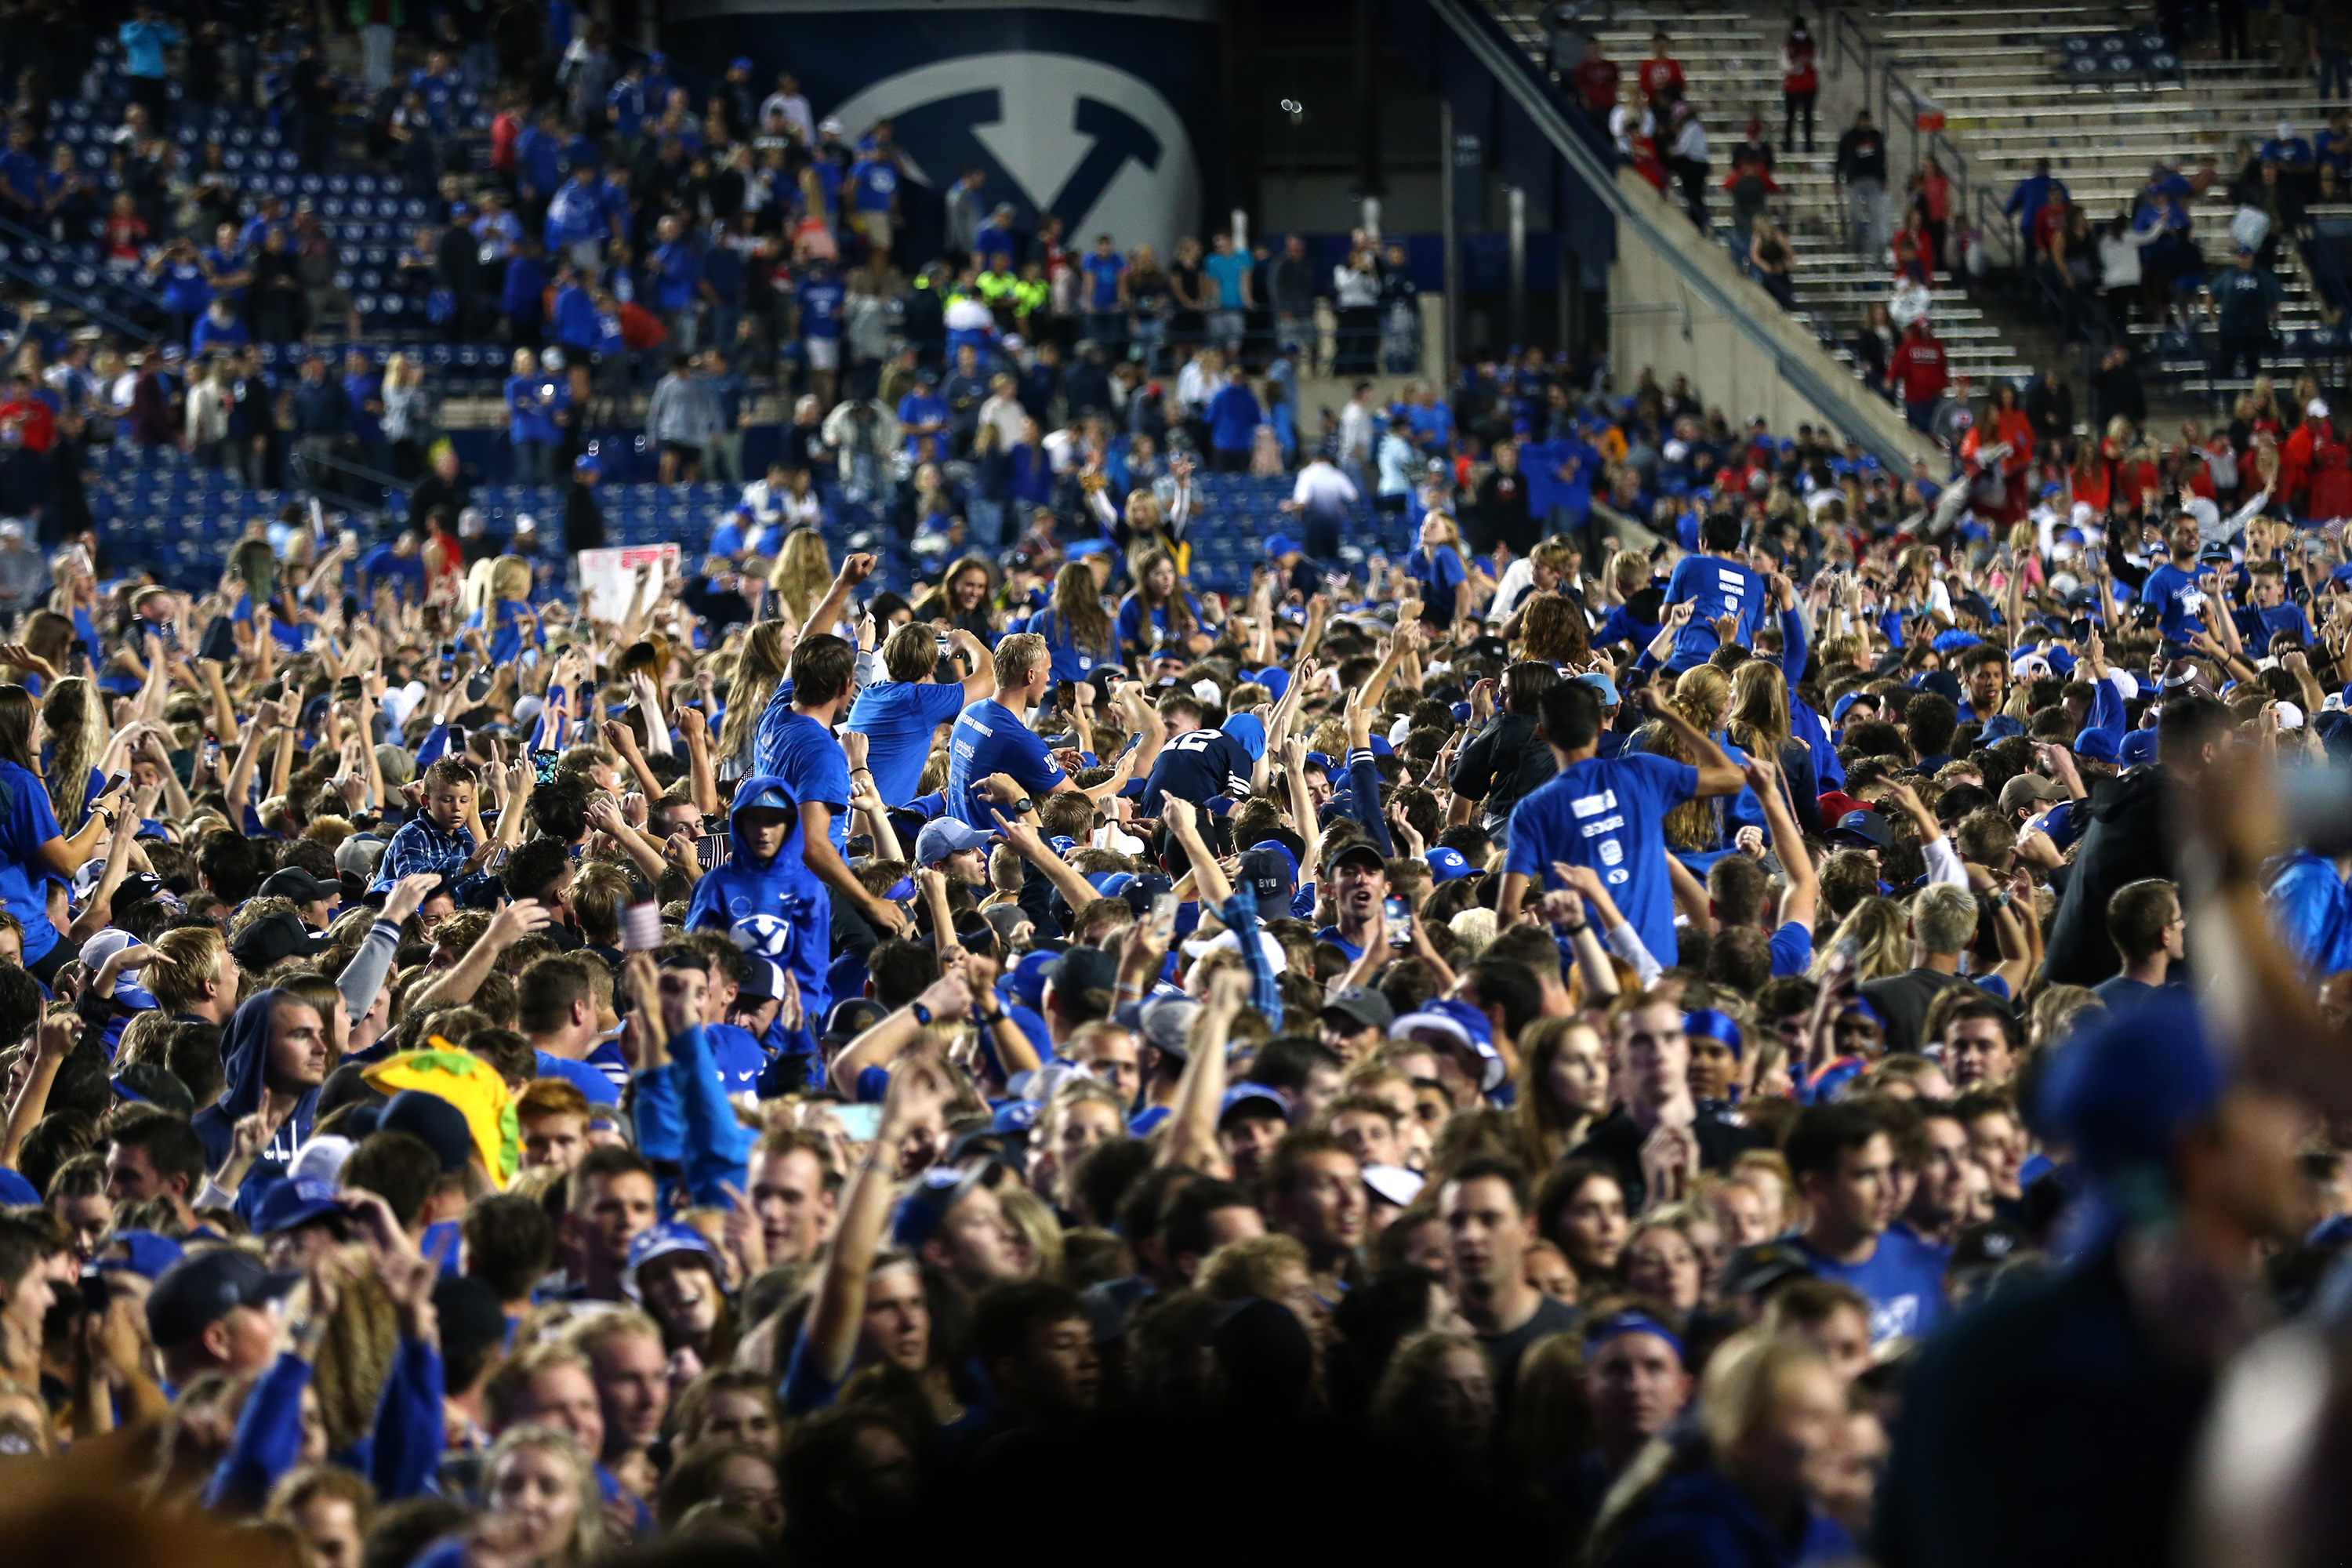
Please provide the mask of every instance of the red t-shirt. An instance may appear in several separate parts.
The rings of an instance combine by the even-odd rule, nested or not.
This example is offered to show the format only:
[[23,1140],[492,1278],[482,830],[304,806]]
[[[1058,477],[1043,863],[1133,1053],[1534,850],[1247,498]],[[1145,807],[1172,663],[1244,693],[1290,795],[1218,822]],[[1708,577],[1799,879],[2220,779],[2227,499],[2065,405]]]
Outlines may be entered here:
[[1684,73],[1679,62],[1671,58],[1644,60],[1640,67],[1639,80],[1644,93],[1653,98],[1669,89],[1680,90],[1684,86]]
[[1604,115],[1615,106],[1622,76],[1620,69],[1614,63],[1600,57],[1589,55],[1575,68],[1571,79],[1589,108]]
[[1818,88],[1818,76],[1815,65],[1816,51],[1813,45],[1809,42],[1784,46],[1784,93],[1791,96],[1816,91]]
[[1902,386],[1906,402],[1927,402],[1940,395],[1949,382],[1943,346],[1930,338],[1906,338],[1899,342],[1890,363],[1890,377]]

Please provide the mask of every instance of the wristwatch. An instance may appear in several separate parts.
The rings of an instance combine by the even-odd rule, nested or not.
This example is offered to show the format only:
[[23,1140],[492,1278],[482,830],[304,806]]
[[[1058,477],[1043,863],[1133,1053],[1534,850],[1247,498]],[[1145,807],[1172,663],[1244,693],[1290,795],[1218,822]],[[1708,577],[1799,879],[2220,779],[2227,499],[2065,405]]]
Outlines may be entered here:
[[919,1026],[929,1026],[933,1021],[933,1015],[926,1005],[918,1001],[909,1005],[909,1009]]
[[1028,797],[1024,797],[1013,803],[1013,808],[1016,815],[1028,814],[1035,809],[1034,800]]
[[975,1013],[976,1021],[984,1026],[991,1026],[1003,1023],[1005,1017],[1004,1010],[1001,1007],[992,1014],[982,1015]]

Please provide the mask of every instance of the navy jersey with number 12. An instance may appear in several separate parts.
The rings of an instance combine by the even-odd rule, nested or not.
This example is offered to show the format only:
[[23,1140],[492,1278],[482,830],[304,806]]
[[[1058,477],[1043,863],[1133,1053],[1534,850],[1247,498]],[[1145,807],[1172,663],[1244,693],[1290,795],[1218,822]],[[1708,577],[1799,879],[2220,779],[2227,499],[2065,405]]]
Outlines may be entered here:
[[1156,818],[1163,793],[1200,805],[1220,795],[1238,799],[1248,795],[1255,764],[1246,745],[1221,730],[1203,728],[1175,736],[1164,745],[1156,759],[1138,805],[1139,816]]

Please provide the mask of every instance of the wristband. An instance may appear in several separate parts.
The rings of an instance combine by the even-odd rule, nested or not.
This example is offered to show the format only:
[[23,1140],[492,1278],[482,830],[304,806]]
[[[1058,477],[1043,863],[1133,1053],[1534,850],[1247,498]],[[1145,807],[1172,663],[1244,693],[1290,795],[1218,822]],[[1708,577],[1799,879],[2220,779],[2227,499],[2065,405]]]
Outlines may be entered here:
[[983,1015],[975,1013],[976,1021],[985,1026],[991,1026],[1003,1023],[1005,1016],[1004,1011],[1001,1008],[992,1014]]
[[929,1026],[933,1021],[933,1015],[926,1005],[918,1001],[909,1005],[909,1009],[919,1026]]

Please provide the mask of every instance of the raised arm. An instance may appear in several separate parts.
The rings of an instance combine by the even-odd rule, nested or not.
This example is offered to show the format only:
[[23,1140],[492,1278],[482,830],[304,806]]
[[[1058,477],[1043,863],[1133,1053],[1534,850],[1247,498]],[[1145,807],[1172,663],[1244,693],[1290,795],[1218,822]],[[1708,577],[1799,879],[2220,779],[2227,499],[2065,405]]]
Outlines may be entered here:
[[1750,757],[1744,770],[1748,784],[1764,810],[1775,853],[1782,867],[1787,883],[1780,911],[1780,922],[1801,925],[1809,933],[1814,927],[1820,887],[1805,845],[1785,795],[1782,777],[1777,765],[1764,759]]
[[950,1099],[942,1067],[926,1058],[907,1060],[893,1073],[876,1132],[841,1201],[839,1222],[818,1279],[803,1331],[811,1372],[830,1385],[838,1385],[849,1372],[865,1310],[868,1276],[891,1212],[900,1142],[930,1108]]

